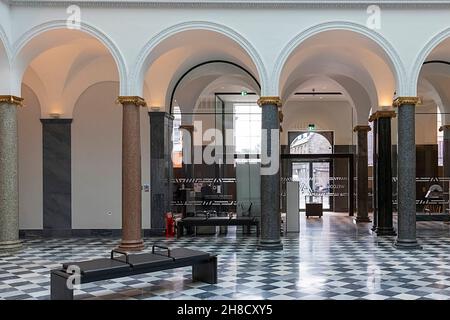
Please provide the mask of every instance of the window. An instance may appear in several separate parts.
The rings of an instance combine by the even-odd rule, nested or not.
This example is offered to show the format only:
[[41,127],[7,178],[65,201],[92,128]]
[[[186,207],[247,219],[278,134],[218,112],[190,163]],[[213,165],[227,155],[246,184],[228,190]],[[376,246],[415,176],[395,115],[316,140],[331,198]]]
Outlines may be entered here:
[[233,141],[235,148],[235,154],[260,154],[261,150],[261,108],[255,103],[235,103],[233,107],[234,109],[234,136]]
[[369,122],[369,125],[371,129],[368,133],[367,137],[368,141],[368,148],[367,152],[368,158],[368,166],[373,166],[373,151],[374,147],[373,142],[373,122]]
[[438,154],[438,166],[443,166],[443,145],[444,135],[443,131],[438,130],[441,128],[442,124],[442,115],[438,106],[437,111],[437,134]]
[[174,168],[181,168],[182,166],[182,137],[179,128],[181,124],[181,111],[179,106],[174,106],[173,113],[174,118],[173,123],[172,141],[173,141],[172,159]]

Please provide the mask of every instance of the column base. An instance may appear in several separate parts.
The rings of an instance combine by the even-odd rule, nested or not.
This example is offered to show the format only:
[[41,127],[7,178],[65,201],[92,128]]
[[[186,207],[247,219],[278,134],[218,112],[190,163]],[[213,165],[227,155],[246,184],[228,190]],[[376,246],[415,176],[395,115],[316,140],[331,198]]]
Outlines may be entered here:
[[372,222],[370,218],[368,217],[357,217],[353,220],[357,223],[370,223]]
[[19,240],[14,240],[12,241],[1,241],[0,244],[0,252],[5,252],[16,251],[22,248],[22,242]]
[[265,250],[278,251],[283,250],[283,245],[281,241],[282,240],[260,240],[257,246],[257,249],[260,250]]
[[418,240],[405,240],[397,239],[395,242],[394,246],[396,249],[409,250],[413,250],[422,249],[422,246],[416,241]]
[[143,240],[141,239],[142,240],[129,241],[123,240],[119,246],[118,245],[118,249],[125,251],[142,251],[145,247]]
[[380,228],[378,227],[375,231],[375,232],[377,235],[378,236],[396,236],[397,234],[395,230],[392,227],[388,228]]

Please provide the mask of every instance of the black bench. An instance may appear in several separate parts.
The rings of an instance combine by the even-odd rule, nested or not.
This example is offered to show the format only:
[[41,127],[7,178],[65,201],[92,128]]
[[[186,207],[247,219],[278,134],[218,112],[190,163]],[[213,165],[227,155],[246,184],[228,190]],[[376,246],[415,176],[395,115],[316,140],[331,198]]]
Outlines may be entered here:
[[[74,269],[80,270],[78,275],[80,284],[141,274],[189,266],[192,266],[192,275],[193,281],[200,281],[212,284],[217,283],[217,256],[204,252],[195,250],[180,248],[171,249],[163,246],[155,245],[152,248],[152,253],[132,254],[118,250],[111,250],[111,258],[104,258],[87,261],[67,263],[63,264],[61,269],[51,270],[51,300],[73,300],[73,286],[70,286],[75,276],[73,272]],[[157,248],[165,250],[154,250]]]
[[239,218],[231,217],[210,217],[188,217],[178,220],[176,224],[177,228],[177,237],[182,237],[184,234],[184,228],[192,227],[197,226],[249,226],[256,226],[256,230],[257,236],[259,236],[260,230],[259,225],[259,221],[254,217],[237,217]]

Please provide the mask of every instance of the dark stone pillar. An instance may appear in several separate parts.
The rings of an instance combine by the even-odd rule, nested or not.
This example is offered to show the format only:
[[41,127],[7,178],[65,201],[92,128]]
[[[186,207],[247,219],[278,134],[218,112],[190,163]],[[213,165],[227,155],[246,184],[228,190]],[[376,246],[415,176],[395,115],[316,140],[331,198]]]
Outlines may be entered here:
[[173,175],[173,170],[171,152],[172,154],[172,142],[173,116],[164,112],[149,112],[150,122],[150,137],[151,143],[150,150],[151,166],[150,170],[151,180],[150,188],[151,192],[151,227],[153,232],[163,234],[165,227],[165,213],[171,212],[172,192],[172,183],[171,178]]
[[123,105],[122,138],[122,240],[119,248],[126,251],[139,251],[144,249],[144,243],[142,237],[142,214],[141,153],[140,120],[140,107],[146,106],[144,99],[134,96],[119,96],[117,102]]
[[372,157],[373,161],[372,178],[372,196],[373,218],[373,225],[371,229],[372,231],[376,231],[378,223],[378,212],[377,205],[378,207],[377,198],[377,165],[378,159],[377,150],[378,120],[375,113],[370,116],[369,121],[373,123],[373,150]]
[[23,98],[8,95],[4,96],[0,96],[0,251],[12,251],[20,249],[21,245],[19,238],[19,226],[18,185],[18,142],[17,115],[17,107],[22,106]]
[[[450,177],[450,125],[444,125],[439,128],[440,131],[443,131],[443,178],[445,179],[449,179]],[[447,180],[445,183],[444,181],[444,192],[448,193],[449,191],[449,185]],[[450,208],[449,204],[445,205],[444,206],[444,210],[442,211],[446,212],[445,210]],[[447,193],[445,200],[448,202],[449,200],[449,196]]]
[[359,125],[354,128],[354,132],[357,132],[358,137],[357,162],[357,205],[358,209],[357,216],[355,220],[357,222],[371,222],[368,216],[368,160],[367,147],[368,149],[367,136],[368,132],[372,129],[367,125]]
[[72,119],[41,119],[43,132],[43,224],[44,234],[48,236],[63,236],[71,233],[72,225],[71,211],[72,205],[71,192],[72,188],[71,173],[71,127]]
[[[261,237],[258,245],[258,249],[263,250],[283,250],[283,245],[280,239],[281,224],[280,209],[280,148],[279,144],[280,136],[279,130],[280,126],[280,120],[278,111],[281,106],[281,100],[277,97],[262,97],[257,101],[262,110],[262,135],[261,152],[262,156],[261,171]],[[265,155],[273,160],[269,163],[263,163]],[[277,145],[273,145],[272,140],[276,141]]]
[[416,156],[415,133],[415,105],[419,102],[419,98],[415,97],[399,97],[394,102],[394,106],[398,108],[398,235],[395,246],[400,249],[416,249],[420,248],[416,238]]
[[444,125],[438,130],[443,131],[443,172],[445,178],[450,177],[450,125]]
[[391,143],[391,119],[396,116],[394,111],[378,111],[377,114],[378,121],[377,128],[377,151],[378,155],[377,168],[377,204],[378,216],[376,232],[378,236],[387,236],[396,235],[393,225],[392,185],[392,161],[391,154],[392,150]]
[[185,178],[188,179],[194,178],[194,125],[180,125],[180,130],[182,130],[183,146],[183,166]]

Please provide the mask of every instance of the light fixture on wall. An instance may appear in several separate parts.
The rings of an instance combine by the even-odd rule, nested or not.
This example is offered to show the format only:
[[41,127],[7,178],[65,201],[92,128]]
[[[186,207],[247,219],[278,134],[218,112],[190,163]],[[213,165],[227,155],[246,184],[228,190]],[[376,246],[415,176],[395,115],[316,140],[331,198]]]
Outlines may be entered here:
[[61,114],[59,113],[51,113],[49,114],[50,118],[55,119],[59,119],[61,116]]

